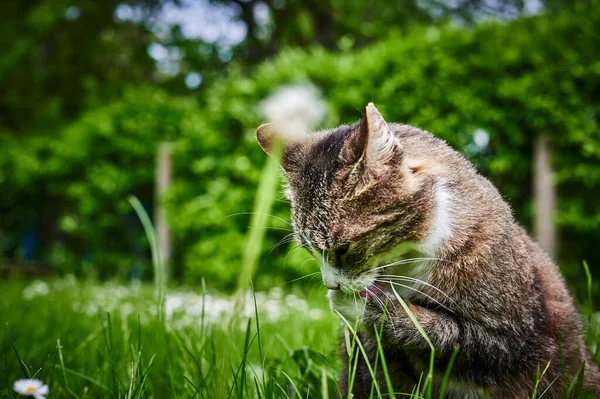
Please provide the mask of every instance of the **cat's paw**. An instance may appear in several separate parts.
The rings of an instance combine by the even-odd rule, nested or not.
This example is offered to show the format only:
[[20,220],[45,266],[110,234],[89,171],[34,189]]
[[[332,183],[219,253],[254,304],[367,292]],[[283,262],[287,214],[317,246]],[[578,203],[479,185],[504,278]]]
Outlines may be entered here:
[[340,290],[329,290],[327,296],[329,300],[331,310],[335,313],[338,313],[342,316],[353,326],[357,321],[361,325],[363,321],[366,303],[365,299],[355,294],[349,294],[345,293]]

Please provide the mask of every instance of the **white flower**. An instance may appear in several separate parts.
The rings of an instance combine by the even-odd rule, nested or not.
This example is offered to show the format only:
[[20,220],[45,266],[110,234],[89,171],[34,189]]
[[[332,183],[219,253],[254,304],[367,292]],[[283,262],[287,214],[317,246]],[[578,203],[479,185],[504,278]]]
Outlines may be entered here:
[[50,289],[47,283],[42,281],[36,280],[23,290],[23,297],[28,300],[30,300],[37,296],[42,296],[46,295],[50,293]]
[[48,385],[44,385],[40,380],[34,379],[22,379],[14,382],[13,389],[18,393],[23,396],[32,396],[36,399],[45,399],[45,395],[47,395],[49,390]]

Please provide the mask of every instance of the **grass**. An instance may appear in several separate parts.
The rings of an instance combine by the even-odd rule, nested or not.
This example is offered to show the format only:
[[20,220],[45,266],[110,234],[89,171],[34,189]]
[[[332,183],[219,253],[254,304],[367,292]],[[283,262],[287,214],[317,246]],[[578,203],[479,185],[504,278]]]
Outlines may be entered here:
[[282,293],[278,290],[246,297],[241,314],[218,313],[208,306],[223,308],[229,304],[233,310],[238,298],[171,290],[166,297],[166,321],[162,321],[156,310],[152,286],[100,284],[61,279],[43,282],[1,281],[0,319],[2,323],[2,338],[0,342],[0,398],[16,398],[17,394],[11,390],[13,382],[21,378],[39,378],[50,387],[48,398],[90,398],[107,397],[130,398],[224,398],[285,397],[329,394],[332,398],[336,393],[338,322],[327,310],[323,291]]
[[[49,398],[300,398],[338,398],[337,378],[341,367],[338,356],[339,319],[329,311],[323,290],[279,289],[250,293],[240,299],[239,295],[223,296],[213,292],[196,292],[179,288],[168,289],[164,301],[164,319],[156,305],[155,286],[132,283],[128,285],[88,282],[67,278],[44,281],[1,281],[0,318],[2,322],[0,346],[0,398],[18,398],[11,386],[16,379],[37,378],[50,386]],[[350,378],[354,381],[357,356],[363,356],[366,350],[346,332],[347,347],[351,355],[349,360]],[[412,397],[431,398],[431,370],[413,391]],[[375,363],[369,368],[372,374],[382,371],[387,385],[391,384],[387,371],[384,351],[380,350]],[[385,385],[371,389],[373,398],[388,398]],[[439,376],[446,386],[455,352],[445,373]],[[577,393],[579,388],[575,383],[567,388],[570,393]],[[354,330],[352,322],[345,321],[347,332]],[[541,391],[531,397],[541,397]]]

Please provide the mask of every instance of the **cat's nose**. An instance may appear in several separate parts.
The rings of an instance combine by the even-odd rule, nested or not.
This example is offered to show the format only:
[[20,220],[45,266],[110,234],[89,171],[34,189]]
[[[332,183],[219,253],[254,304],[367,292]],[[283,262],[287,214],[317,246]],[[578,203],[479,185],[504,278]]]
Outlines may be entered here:
[[327,263],[323,263],[321,266],[321,272],[323,283],[328,289],[333,290],[340,290],[340,285],[341,277],[338,269],[333,267]]

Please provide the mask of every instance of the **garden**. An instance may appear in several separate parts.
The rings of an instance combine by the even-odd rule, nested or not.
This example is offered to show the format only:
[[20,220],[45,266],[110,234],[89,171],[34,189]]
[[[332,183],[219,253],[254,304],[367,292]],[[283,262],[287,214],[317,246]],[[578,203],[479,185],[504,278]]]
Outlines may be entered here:
[[[73,398],[338,398],[341,372],[340,339],[350,355],[362,356],[364,349],[352,336],[355,326],[331,312],[316,258],[294,241],[283,177],[277,160],[266,156],[256,141],[257,126],[275,119],[296,120],[309,131],[355,123],[363,116],[365,104],[373,101],[387,121],[415,125],[448,142],[496,185],[518,221],[556,261],[575,300],[584,325],[585,340],[596,364],[600,361],[600,210],[598,199],[600,191],[600,4],[596,1],[465,1],[349,1],[209,0],[72,1],[38,0],[10,4],[1,18],[6,27],[0,73],[0,397]],[[424,374],[414,390],[396,396],[432,398],[432,374]],[[564,397],[580,396],[576,382],[563,388]],[[387,397],[374,383],[370,397]],[[376,367],[386,373],[384,354]],[[544,396],[542,390],[531,392],[532,399]]]

